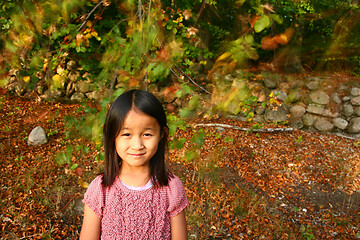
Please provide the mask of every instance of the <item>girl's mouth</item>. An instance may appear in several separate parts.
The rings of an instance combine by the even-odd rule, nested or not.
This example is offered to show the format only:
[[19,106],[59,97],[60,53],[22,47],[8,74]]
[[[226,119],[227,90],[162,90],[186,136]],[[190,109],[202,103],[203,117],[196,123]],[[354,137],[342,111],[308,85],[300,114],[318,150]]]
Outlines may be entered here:
[[134,154],[128,154],[134,157],[139,157],[145,155],[145,153],[138,153]]

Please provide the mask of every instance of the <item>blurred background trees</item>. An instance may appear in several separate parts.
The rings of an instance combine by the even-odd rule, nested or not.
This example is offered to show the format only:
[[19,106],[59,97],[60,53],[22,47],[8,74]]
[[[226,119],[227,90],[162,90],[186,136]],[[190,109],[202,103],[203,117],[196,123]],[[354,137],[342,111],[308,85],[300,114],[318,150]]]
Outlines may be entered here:
[[179,117],[184,118],[196,115],[199,105],[204,104],[207,109],[211,108],[207,103],[213,103],[222,109],[233,108],[231,102],[235,100],[238,105],[232,110],[235,114],[252,106],[257,99],[250,95],[247,87],[240,81],[226,81],[233,72],[241,73],[244,79],[254,77],[253,73],[264,71],[295,73],[302,73],[306,71],[345,71],[356,76],[360,75],[360,9],[359,2],[355,0],[211,0],[174,0],[170,1],[150,0],[62,0],[3,0],[0,6],[0,52],[0,85],[17,94],[46,99],[55,98],[75,100],[92,99],[101,102],[101,106],[105,106],[117,95],[125,89],[136,87],[150,90],[159,96],[166,106],[169,112],[174,112],[180,105]]
[[248,68],[294,72],[332,69],[349,71],[353,74],[359,74],[359,52],[360,24],[358,20],[360,15],[358,1],[321,0],[271,0],[267,1],[251,0],[158,1],[76,0],[57,1],[53,0],[42,1],[6,0],[1,4],[1,61],[2,85],[9,84],[9,74],[14,75],[11,69],[16,70],[16,79],[25,82],[26,88],[34,89],[40,84],[44,89],[66,87],[69,81],[67,64],[80,68],[80,76],[73,81],[88,78],[99,88],[131,87],[139,86],[146,87],[150,85],[165,86],[185,82],[193,86],[200,91],[210,90],[211,73],[219,71],[223,73],[238,69]]

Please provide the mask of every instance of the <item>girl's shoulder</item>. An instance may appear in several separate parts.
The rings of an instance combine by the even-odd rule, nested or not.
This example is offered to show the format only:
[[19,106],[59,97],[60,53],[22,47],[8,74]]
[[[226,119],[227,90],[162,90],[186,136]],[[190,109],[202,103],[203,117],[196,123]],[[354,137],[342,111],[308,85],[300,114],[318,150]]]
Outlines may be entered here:
[[186,196],[186,192],[184,187],[181,181],[177,176],[174,175],[173,174],[169,180],[168,185],[166,189],[167,194],[166,194],[168,198],[169,204],[168,212],[170,213],[169,217],[173,217],[180,213],[185,207],[189,205],[189,203]]
[[97,188],[102,188],[103,184],[102,186],[102,181],[103,175],[99,175],[93,179],[89,186],[89,187],[91,186]]
[[168,186],[171,187],[169,186],[174,187],[183,187],[182,180],[181,182],[180,178],[173,174],[172,174],[169,179]]
[[179,177],[176,177],[178,176],[172,174],[169,179],[167,187],[166,186],[167,191],[174,192],[179,192],[184,191],[184,187],[182,182]]

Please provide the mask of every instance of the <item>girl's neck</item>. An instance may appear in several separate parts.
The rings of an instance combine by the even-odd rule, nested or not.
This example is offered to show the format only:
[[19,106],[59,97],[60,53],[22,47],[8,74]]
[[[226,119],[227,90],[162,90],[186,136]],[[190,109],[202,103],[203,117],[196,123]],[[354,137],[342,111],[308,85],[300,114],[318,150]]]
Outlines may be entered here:
[[121,168],[120,171],[119,175],[119,179],[125,184],[129,186],[137,187],[141,187],[147,184],[151,177],[150,174],[150,169],[136,169],[138,170],[125,169]]

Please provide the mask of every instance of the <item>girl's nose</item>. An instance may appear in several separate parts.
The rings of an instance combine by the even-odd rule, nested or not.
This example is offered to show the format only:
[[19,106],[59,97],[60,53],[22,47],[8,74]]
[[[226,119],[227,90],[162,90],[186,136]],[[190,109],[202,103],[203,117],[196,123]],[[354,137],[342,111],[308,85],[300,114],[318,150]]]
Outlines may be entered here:
[[132,142],[131,144],[131,148],[136,150],[141,149],[144,147],[143,142],[141,137],[134,137]]

